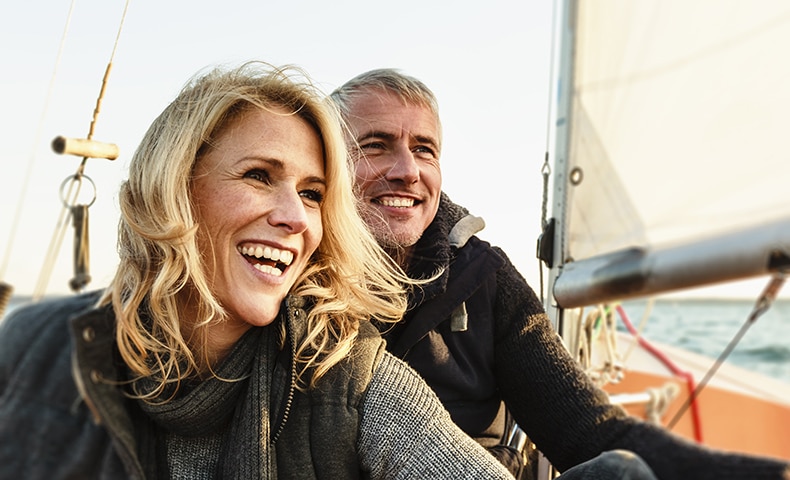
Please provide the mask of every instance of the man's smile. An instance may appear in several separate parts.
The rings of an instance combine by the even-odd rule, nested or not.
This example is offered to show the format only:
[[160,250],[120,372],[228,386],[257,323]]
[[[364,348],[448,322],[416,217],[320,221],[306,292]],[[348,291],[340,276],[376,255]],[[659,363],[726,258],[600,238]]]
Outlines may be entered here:
[[371,199],[371,203],[377,204],[388,207],[405,208],[412,207],[416,204],[422,203],[419,201],[415,201],[415,198],[396,196],[387,195]]

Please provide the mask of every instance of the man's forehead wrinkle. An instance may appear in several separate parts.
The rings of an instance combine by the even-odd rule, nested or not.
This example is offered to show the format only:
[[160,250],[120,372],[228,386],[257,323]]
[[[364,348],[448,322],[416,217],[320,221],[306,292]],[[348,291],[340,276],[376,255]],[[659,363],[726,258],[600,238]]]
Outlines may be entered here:
[[431,104],[423,99],[410,96],[404,93],[390,88],[375,86],[367,86],[352,94],[349,101],[350,111],[355,111],[357,102],[375,98],[379,105],[383,106],[394,100],[406,107],[412,107],[423,108],[435,115]]
[[381,86],[368,86],[361,89],[351,97],[355,99],[361,99],[367,97],[373,97],[377,99],[379,103],[384,104],[392,100],[393,98],[398,100],[403,105],[417,104],[411,99],[403,94],[403,93],[393,89]]
[[[384,88],[372,88],[368,87],[356,92],[351,97],[347,114],[354,129],[357,142],[372,138],[377,138],[393,140],[408,134],[410,141],[431,146],[437,150],[441,148],[441,126],[429,104],[406,97],[402,93]],[[393,118],[388,113],[394,102],[404,107],[419,109],[429,113],[434,125],[424,125],[420,123],[408,126],[404,126],[397,117]],[[411,128],[415,126],[422,131],[416,131]]]
[[380,137],[387,138],[395,138],[402,133],[403,128],[398,119],[386,114],[386,109],[373,115],[358,115],[355,124],[358,138]]

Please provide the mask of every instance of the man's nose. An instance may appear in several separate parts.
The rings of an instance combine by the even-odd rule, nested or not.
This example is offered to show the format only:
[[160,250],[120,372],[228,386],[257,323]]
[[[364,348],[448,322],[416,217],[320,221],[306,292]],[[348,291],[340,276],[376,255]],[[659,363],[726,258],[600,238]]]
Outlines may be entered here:
[[403,181],[404,183],[411,184],[418,182],[420,178],[420,172],[419,165],[411,151],[405,148],[397,150],[393,155],[394,159],[390,168],[386,173],[385,178],[390,181]]

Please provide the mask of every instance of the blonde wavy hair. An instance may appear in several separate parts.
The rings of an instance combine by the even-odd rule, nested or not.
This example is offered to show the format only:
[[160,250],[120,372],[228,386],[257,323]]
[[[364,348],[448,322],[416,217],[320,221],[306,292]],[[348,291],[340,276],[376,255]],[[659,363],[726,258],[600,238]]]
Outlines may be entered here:
[[[229,70],[219,68],[193,78],[148,129],[130,163],[129,176],[119,190],[120,217],[118,246],[121,263],[101,303],[111,303],[117,319],[117,343],[122,357],[135,375],[156,379],[160,388],[142,397],[156,398],[169,385],[193,376],[214,375],[207,347],[209,327],[225,321],[227,314],[211,290],[196,237],[201,226],[196,223],[190,193],[190,185],[195,161],[231,121],[253,108],[288,110],[311,124],[322,138],[327,189],[321,210],[324,233],[312,260],[297,280],[291,294],[309,298],[312,306],[306,318],[306,333],[297,346],[297,360],[302,370],[313,369],[309,384],[313,385],[326,371],[347,355],[358,333],[359,323],[374,315],[377,322],[398,322],[406,308],[405,285],[413,283],[378,245],[358,213],[344,140],[343,125],[337,110],[300,69],[290,66],[276,68],[262,62],[250,62]],[[197,306],[197,318],[184,318],[178,296]],[[183,331],[193,332],[185,339]]]

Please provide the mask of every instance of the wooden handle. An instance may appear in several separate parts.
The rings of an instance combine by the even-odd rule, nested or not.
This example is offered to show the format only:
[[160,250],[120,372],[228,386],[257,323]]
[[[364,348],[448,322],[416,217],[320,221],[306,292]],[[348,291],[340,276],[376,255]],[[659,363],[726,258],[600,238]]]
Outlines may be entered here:
[[102,158],[112,160],[117,158],[119,154],[119,149],[117,145],[113,144],[98,142],[92,140],[84,139],[67,138],[62,136],[58,136],[52,142],[52,149],[59,154],[69,154],[82,157],[95,158]]

